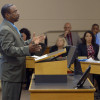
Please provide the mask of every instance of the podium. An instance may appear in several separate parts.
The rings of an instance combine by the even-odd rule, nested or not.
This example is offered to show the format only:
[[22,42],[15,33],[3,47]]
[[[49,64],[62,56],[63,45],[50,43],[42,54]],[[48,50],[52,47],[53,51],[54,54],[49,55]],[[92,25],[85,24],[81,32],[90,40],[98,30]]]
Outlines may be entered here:
[[79,89],[75,89],[75,87],[74,87],[79,80],[80,78],[76,76],[68,75],[67,76],[67,80],[69,80],[65,83],[51,83],[53,84],[49,83],[42,83],[36,84],[34,81],[34,75],[33,75],[30,86],[29,90],[30,92],[30,100],[94,100],[94,95],[95,89],[91,82],[89,80],[85,80],[87,81],[85,82],[83,87]]
[[[94,95],[95,89],[89,80],[86,80],[83,87],[79,89],[76,89],[76,86],[80,78],[80,76],[74,75],[67,75],[67,60],[57,61],[49,61],[49,60],[45,62],[45,60],[51,57],[54,57],[55,55],[54,51],[53,54],[47,54],[50,55],[45,58],[41,59],[35,61],[35,72],[32,77],[29,89],[30,93],[30,100],[36,99],[34,100],[41,100],[39,99],[44,100],[66,100],[66,97],[69,100],[94,100]],[[60,55],[59,52],[58,55]]]
[[45,58],[41,59],[41,58],[37,60],[36,58],[35,69],[35,83],[63,83],[67,82],[67,60],[57,61],[49,61],[45,62],[46,59],[60,55],[61,55],[61,54],[66,52],[66,49],[61,49],[63,50],[59,50],[55,52],[48,54]]

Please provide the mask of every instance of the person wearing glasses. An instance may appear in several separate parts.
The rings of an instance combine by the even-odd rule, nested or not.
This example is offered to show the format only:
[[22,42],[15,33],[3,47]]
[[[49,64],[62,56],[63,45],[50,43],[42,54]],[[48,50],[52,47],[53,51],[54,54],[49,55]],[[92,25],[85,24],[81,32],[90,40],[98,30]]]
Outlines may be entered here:
[[93,24],[91,30],[95,36],[96,38],[96,45],[97,43],[100,47],[100,38],[99,25],[97,24]]
[[64,26],[64,34],[63,34],[59,36],[63,36],[66,40],[69,46],[70,45],[76,46],[81,43],[81,40],[78,34],[79,33],[73,32],[71,30],[72,28],[70,23],[66,23]]

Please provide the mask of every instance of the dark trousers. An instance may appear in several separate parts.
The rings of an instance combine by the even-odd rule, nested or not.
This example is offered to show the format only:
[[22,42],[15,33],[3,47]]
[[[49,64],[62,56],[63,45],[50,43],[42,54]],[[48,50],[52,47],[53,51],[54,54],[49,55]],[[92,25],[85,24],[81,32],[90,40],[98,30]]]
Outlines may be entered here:
[[33,73],[34,69],[31,69],[27,68],[26,71],[26,89],[30,89],[29,88],[31,77]]
[[2,100],[20,100],[21,93],[22,87],[22,83],[18,82],[19,83],[15,82],[11,82],[1,81],[2,93]]
[[97,82],[98,86],[98,90],[99,89],[98,91],[100,92],[100,75],[98,75],[94,74],[94,77]]

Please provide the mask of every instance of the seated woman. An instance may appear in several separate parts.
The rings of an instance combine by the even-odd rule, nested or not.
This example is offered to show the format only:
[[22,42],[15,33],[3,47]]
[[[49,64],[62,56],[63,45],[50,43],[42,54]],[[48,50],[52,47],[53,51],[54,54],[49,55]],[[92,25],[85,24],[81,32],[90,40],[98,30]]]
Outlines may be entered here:
[[[21,35],[22,35],[22,39],[25,41],[29,40],[30,38],[31,40],[31,35],[30,31],[26,28],[22,28],[20,31]],[[24,89],[28,89],[30,84],[30,80],[33,72],[34,72],[34,69],[27,68],[26,71],[26,88]],[[42,43],[38,44],[41,45],[42,49],[41,47],[41,50],[34,53],[31,53],[31,55],[34,55],[41,56],[44,52],[46,48],[46,45]]]
[[61,55],[60,57],[64,57],[67,56],[69,50],[69,46],[68,48],[65,38],[61,36],[60,35],[57,39],[56,44],[50,48],[50,52],[49,50],[50,53],[64,48],[66,47],[67,51],[66,49],[67,52]]
[[[85,32],[83,39],[83,43],[78,45],[78,55],[81,56],[87,56],[87,58],[93,57],[91,58],[96,59],[97,59],[97,57],[99,49],[99,45],[95,43],[95,38],[94,34],[90,31],[86,31],[88,32]],[[97,74],[93,75],[97,82],[99,89],[100,91],[100,75],[95,75]]]
[[22,28],[20,31],[20,32],[22,35],[23,40],[25,41],[30,39],[31,37],[30,31],[26,28]]
[[[23,40],[26,41],[30,39],[31,39],[31,35],[30,31],[26,28],[22,28],[20,31],[20,32],[22,35]],[[39,43],[39,46],[40,44],[42,48],[41,49],[41,50],[34,53],[31,53],[31,55],[35,55],[39,56],[43,55],[44,52],[46,48],[46,45],[43,43]]]
[[91,58],[90,57],[94,59],[97,59],[97,55],[99,50],[99,48],[98,44],[95,43],[95,38],[94,34],[90,31],[86,31],[88,32],[85,32],[83,39],[83,43],[78,45],[78,55],[81,56],[87,56],[87,58]]

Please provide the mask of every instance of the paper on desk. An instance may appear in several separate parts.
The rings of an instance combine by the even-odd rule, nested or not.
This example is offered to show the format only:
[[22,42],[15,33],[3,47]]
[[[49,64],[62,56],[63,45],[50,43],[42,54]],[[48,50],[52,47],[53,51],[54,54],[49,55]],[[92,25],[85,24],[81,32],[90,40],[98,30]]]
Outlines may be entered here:
[[46,54],[42,56],[35,56],[37,55],[32,56],[35,60],[35,61],[48,57],[48,55]]
[[89,62],[96,63],[100,63],[100,61],[97,61],[91,58],[88,59],[84,62]]

